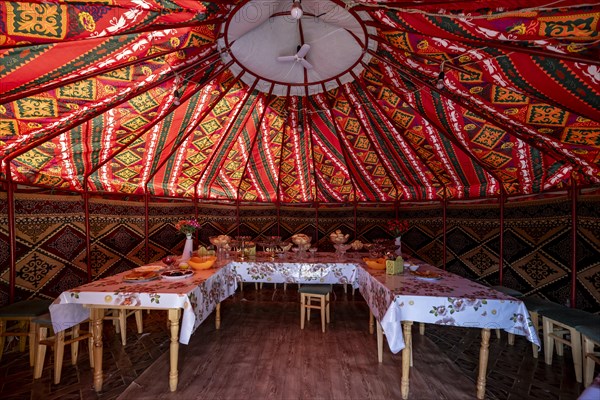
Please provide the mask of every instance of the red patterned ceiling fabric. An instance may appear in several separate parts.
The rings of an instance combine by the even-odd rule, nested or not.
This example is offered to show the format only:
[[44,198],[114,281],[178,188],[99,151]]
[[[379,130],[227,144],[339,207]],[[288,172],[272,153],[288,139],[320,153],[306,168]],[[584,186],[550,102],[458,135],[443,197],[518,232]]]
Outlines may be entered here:
[[[335,76],[317,93],[307,84],[282,96],[268,80],[248,85],[255,71],[231,69],[233,62],[224,61],[218,41],[230,16],[250,1],[132,0],[110,0],[94,2],[3,1],[0,5],[0,178],[19,183],[71,190],[222,200],[288,203],[384,202],[476,198],[540,193],[568,187],[574,179],[581,185],[600,184],[600,4],[571,1],[447,1],[305,0],[305,18],[315,18],[309,7],[332,5],[347,10],[363,24],[366,40],[377,46],[365,46],[359,72],[352,68],[342,80]],[[317,40],[305,57],[315,68],[309,73],[318,73],[321,63],[335,63],[334,57],[318,59]],[[288,9],[292,0],[272,1],[274,10]],[[281,68],[302,68],[299,63],[282,64]],[[302,40],[302,22],[283,16],[299,26]]]

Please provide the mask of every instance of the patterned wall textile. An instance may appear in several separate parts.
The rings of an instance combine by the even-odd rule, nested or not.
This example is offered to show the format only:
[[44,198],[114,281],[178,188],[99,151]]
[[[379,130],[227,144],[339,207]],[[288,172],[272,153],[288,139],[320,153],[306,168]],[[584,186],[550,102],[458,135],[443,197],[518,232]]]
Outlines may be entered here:
[[[393,205],[357,205],[319,206],[318,211],[312,206],[277,206],[270,204],[241,206],[198,203],[197,214],[202,227],[198,234],[197,244],[209,244],[208,237],[219,234],[261,236],[279,235],[286,239],[295,233],[306,233],[322,251],[333,251],[327,235],[337,229],[365,242],[381,237],[391,238],[385,228],[386,222],[396,217],[410,221],[410,228],[402,237],[403,249],[436,266],[443,267],[443,229],[442,210],[439,204],[401,206],[397,211]],[[81,196],[60,196],[16,194],[17,222],[17,251],[16,300],[37,296],[53,298],[65,290],[87,281],[87,269],[83,203]],[[564,196],[551,199],[531,201],[509,201],[505,208],[504,284],[528,294],[539,294],[558,303],[567,304],[570,297],[571,212],[569,199]],[[499,208],[497,204],[450,204],[447,209],[447,270],[491,285],[499,283]],[[90,209],[92,275],[94,279],[116,273],[144,263],[146,255],[145,246],[144,204],[141,200],[121,201],[91,198]],[[576,307],[595,312],[600,312],[600,196],[581,196],[578,202],[578,229]],[[177,221],[196,216],[195,206],[191,201],[152,201],[149,208],[148,257],[156,261],[169,253],[180,254],[185,237],[174,228]],[[0,305],[9,302],[9,250],[6,193],[0,192]]]

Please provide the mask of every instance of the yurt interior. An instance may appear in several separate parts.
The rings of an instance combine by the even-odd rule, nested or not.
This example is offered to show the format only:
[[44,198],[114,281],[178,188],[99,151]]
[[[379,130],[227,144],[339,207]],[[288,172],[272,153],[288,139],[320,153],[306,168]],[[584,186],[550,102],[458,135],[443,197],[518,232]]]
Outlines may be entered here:
[[600,3],[570,0],[93,0],[33,0],[0,2],[0,399],[386,399],[599,400],[600,392]]

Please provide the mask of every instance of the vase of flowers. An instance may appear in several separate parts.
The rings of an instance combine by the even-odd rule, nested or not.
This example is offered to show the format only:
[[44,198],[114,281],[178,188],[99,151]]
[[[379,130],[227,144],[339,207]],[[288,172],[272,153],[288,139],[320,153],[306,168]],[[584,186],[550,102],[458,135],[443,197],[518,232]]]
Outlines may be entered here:
[[409,228],[409,222],[405,220],[402,221],[398,220],[388,221],[387,228],[388,231],[395,239],[394,243],[397,248],[395,254],[400,256],[402,255],[401,244],[401,237]]
[[198,222],[194,218],[189,220],[180,220],[175,226],[178,231],[186,235],[186,240],[183,252],[180,261],[186,261],[190,259],[192,255],[193,249],[193,234],[200,226]]

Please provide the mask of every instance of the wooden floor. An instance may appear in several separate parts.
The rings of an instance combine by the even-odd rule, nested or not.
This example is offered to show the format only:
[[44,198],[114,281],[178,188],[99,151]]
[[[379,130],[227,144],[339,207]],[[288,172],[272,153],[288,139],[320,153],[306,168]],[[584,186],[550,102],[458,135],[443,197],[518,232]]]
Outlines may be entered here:
[[[316,312],[303,332],[299,326],[299,307],[295,285],[284,292],[280,286],[275,292],[270,284],[260,291],[247,284],[245,292],[237,294],[222,304],[222,328],[216,331],[212,317],[199,327],[188,346],[180,345],[180,370],[178,392],[168,392],[168,337],[165,312],[154,312],[144,316],[145,328],[143,336],[136,333],[133,319],[129,320],[127,346],[123,347],[110,324],[105,324],[104,391],[97,395],[92,389],[92,375],[84,348],[77,366],[71,366],[67,352],[61,384],[51,384],[51,370],[47,363],[42,379],[33,381],[26,354],[9,350],[0,364],[0,398],[7,399],[225,399],[400,399],[401,354],[392,355],[386,347],[383,364],[377,364],[375,336],[368,333],[368,308],[360,295],[344,294],[342,287],[336,287],[332,310],[332,321],[326,333],[322,334]],[[410,399],[475,399],[475,383],[479,346],[479,330],[428,325],[425,336],[420,336],[414,327],[414,366],[411,370],[411,384]],[[545,366],[543,358],[533,359],[530,345],[522,338],[517,338],[515,346],[508,346],[504,334],[499,342],[492,336],[486,399],[576,399],[583,388],[575,382],[570,356],[555,357],[553,366]]]

